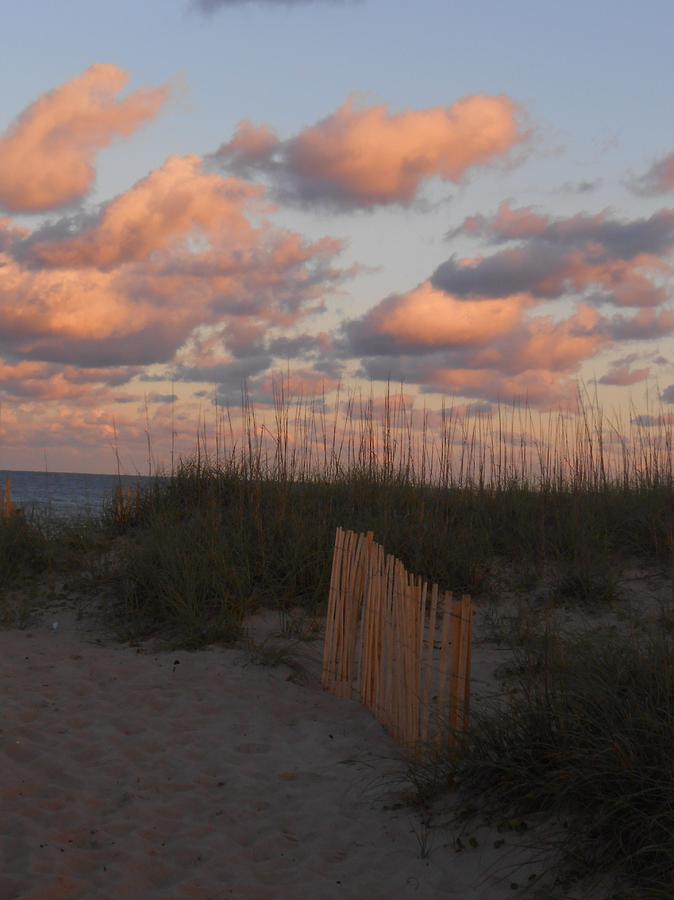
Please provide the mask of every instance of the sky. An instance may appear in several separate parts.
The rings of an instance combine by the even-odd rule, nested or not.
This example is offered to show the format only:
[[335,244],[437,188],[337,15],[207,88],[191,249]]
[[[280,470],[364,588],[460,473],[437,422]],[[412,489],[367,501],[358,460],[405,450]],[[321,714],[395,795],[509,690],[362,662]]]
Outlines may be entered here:
[[674,399],[674,200],[673,5],[668,1],[553,3],[440,0],[156,0],[108,2],[27,0],[2,4],[0,38],[0,468],[94,472],[143,470],[148,431],[160,459],[176,434],[179,448],[192,446],[199,421],[240,400],[242,383],[264,416],[281,372],[297,395],[334,401],[336,388],[379,393],[399,382],[416,408],[437,409],[444,402],[470,413],[524,401],[540,413],[572,407],[579,386],[589,386],[608,408],[643,417],[653,402],[668,414]]

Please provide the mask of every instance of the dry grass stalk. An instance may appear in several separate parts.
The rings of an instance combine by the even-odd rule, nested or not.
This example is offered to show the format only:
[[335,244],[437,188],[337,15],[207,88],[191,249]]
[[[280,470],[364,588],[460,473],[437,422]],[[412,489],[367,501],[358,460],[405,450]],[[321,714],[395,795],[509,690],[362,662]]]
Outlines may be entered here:
[[118,485],[115,489],[113,496],[112,514],[114,523],[119,526],[124,526],[133,522],[140,514],[142,502],[142,495],[140,486]]
[[0,483],[0,518],[10,518],[16,514],[16,508],[12,500],[11,491],[11,479],[7,478],[3,486]]

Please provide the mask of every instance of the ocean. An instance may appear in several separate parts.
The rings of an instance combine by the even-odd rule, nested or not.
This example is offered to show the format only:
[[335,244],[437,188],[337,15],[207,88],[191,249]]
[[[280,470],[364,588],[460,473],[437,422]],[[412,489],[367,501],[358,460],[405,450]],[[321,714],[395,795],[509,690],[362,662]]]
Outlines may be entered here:
[[11,482],[12,498],[16,506],[23,508],[27,513],[32,512],[58,519],[73,519],[83,515],[95,515],[103,509],[105,503],[110,501],[115,488],[120,484],[134,486],[148,481],[147,476],[122,476],[103,474],[62,473],[43,471],[20,471],[0,470],[0,484],[4,484],[8,478]]

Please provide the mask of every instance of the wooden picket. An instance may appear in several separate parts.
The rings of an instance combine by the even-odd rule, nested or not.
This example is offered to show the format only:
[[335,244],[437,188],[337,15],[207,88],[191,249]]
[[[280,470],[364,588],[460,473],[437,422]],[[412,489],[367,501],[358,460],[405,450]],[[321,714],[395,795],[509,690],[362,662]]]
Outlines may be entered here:
[[407,572],[404,566],[374,541],[372,532],[365,535],[337,528],[331,576],[322,671],[322,686],[341,698],[357,697],[399,742],[416,747],[430,744],[440,747],[453,746],[459,734],[468,728],[472,627],[472,602],[467,594],[455,601],[450,592],[440,593],[438,586]]

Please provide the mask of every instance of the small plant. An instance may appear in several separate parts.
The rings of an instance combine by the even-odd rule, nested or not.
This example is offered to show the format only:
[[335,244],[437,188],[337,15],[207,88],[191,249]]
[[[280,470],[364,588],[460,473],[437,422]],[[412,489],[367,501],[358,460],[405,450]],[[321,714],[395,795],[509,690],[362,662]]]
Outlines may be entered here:
[[272,636],[258,642],[250,638],[245,641],[245,646],[251,660],[255,664],[275,668],[279,666],[285,666],[291,669],[290,680],[299,683],[306,681],[309,676],[308,667],[302,661],[303,654],[298,648],[298,641],[290,642],[276,642]]
[[435,838],[435,834],[432,828],[431,819],[431,815],[423,815],[419,821],[419,826],[413,826],[413,830],[417,841],[419,853],[419,858],[424,860],[430,858],[434,848],[433,847]]
[[589,607],[608,606],[618,598],[619,570],[615,562],[612,566],[609,560],[586,558],[564,561],[560,564],[557,578],[553,585],[553,589],[561,600]]

